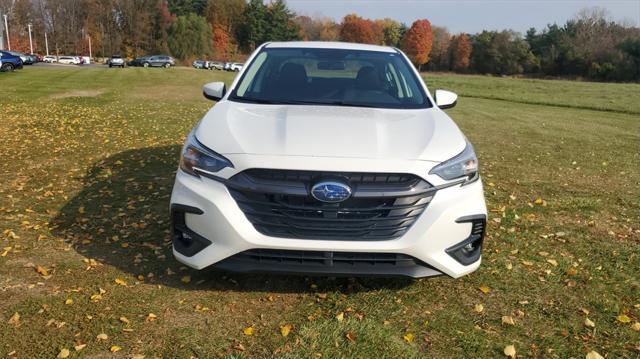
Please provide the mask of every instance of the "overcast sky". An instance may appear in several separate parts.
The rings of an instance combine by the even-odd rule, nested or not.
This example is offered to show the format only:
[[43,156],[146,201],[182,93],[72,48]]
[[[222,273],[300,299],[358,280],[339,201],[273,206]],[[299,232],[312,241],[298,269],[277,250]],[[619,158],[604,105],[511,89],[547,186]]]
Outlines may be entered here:
[[640,0],[510,0],[395,0],[286,0],[290,8],[300,15],[317,16],[327,16],[338,21],[347,14],[356,13],[364,17],[374,19],[388,17],[410,24],[418,18],[427,18],[432,24],[446,27],[453,33],[464,32],[473,33],[485,30],[493,30],[512,29],[523,33],[530,27],[542,28],[551,23],[563,24],[583,8],[596,6],[607,9],[613,21],[622,21],[640,27]]

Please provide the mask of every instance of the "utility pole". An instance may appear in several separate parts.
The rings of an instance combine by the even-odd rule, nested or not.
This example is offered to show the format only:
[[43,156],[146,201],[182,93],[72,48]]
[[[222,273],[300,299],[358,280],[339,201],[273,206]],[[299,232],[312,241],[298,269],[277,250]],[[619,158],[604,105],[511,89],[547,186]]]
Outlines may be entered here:
[[7,40],[7,46],[8,50],[11,50],[10,41],[9,32],[8,27],[7,16],[8,15],[4,14],[4,18],[5,28]]
[[0,49],[4,50],[4,38],[3,31],[0,30]]
[[47,34],[45,31],[45,39],[46,51],[46,55],[49,56],[49,50],[48,43]]
[[32,36],[31,27],[32,29],[32,24],[29,23],[28,26],[29,37],[30,47],[30,54],[32,54],[34,53],[33,49]]

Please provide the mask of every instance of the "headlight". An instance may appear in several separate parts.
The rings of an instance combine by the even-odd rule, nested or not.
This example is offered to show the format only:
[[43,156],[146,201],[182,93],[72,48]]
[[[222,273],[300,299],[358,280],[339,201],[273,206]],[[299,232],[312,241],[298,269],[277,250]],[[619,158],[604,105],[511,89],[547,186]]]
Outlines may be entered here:
[[204,146],[196,139],[195,134],[196,129],[194,128],[188,136],[182,151],[180,161],[180,168],[185,172],[195,176],[200,177],[198,172],[213,173],[217,172],[227,167],[233,167],[232,163],[227,159]]
[[478,160],[472,145],[465,139],[466,143],[466,147],[461,153],[450,159],[438,165],[431,170],[429,174],[435,174],[446,180],[451,180],[463,177],[467,177],[470,179],[474,178],[477,174],[478,170]]

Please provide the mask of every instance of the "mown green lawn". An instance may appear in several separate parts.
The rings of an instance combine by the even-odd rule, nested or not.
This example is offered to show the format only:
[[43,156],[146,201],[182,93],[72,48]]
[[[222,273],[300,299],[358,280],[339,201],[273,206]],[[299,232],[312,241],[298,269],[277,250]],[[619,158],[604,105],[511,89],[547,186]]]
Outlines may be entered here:
[[395,358],[502,357],[505,346],[513,345],[518,357],[583,358],[593,350],[608,358],[638,358],[640,350],[640,85],[590,83],[424,74],[429,85],[458,91],[462,96],[451,114],[475,145],[481,161],[491,224],[480,270],[459,280],[442,277],[424,280],[321,278],[231,274],[186,269],[174,260],[170,251],[168,204],[180,146],[189,129],[212,105],[201,97],[201,84],[221,78],[230,83],[234,74],[187,69],[139,69],[35,68],[0,75],[0,302],[0,357],[51,358],[69,351],[69,357],[236,357]]

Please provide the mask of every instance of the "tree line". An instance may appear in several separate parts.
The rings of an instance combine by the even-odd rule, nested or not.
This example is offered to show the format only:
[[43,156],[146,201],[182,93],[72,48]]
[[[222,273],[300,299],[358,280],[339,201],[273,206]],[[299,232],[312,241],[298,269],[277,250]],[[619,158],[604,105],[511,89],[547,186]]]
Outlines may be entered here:
[[297,40],[345,41],[401,47],[418,68],[425,70],[506,75],[572,76],[605,81],[640,81],[640,28],[609,20],[605,11],[597,8],[583,10],[563,25],[551,24],[542,29],[532,28],[523,35],[510,30],[452,34],[446,28],[432,25],[427,19],[419,19],[409,26],[393,19],[367,19],[354,14],[347,15],[339,23],[330,18],[298,16],[281,0],[195,0],[0,0],[0,13],[8,15],[12,48],[23,51],[29,51],[27,25],[31,23],[36,52],[44,52],[44,33],[48,35],[49,53],[88,55],[90,38],[94,57],[116,54],[132,57],[150,53],[166,53],[183,60],[190,60],[198,57],[225,60],[241,59],[263,42]]

